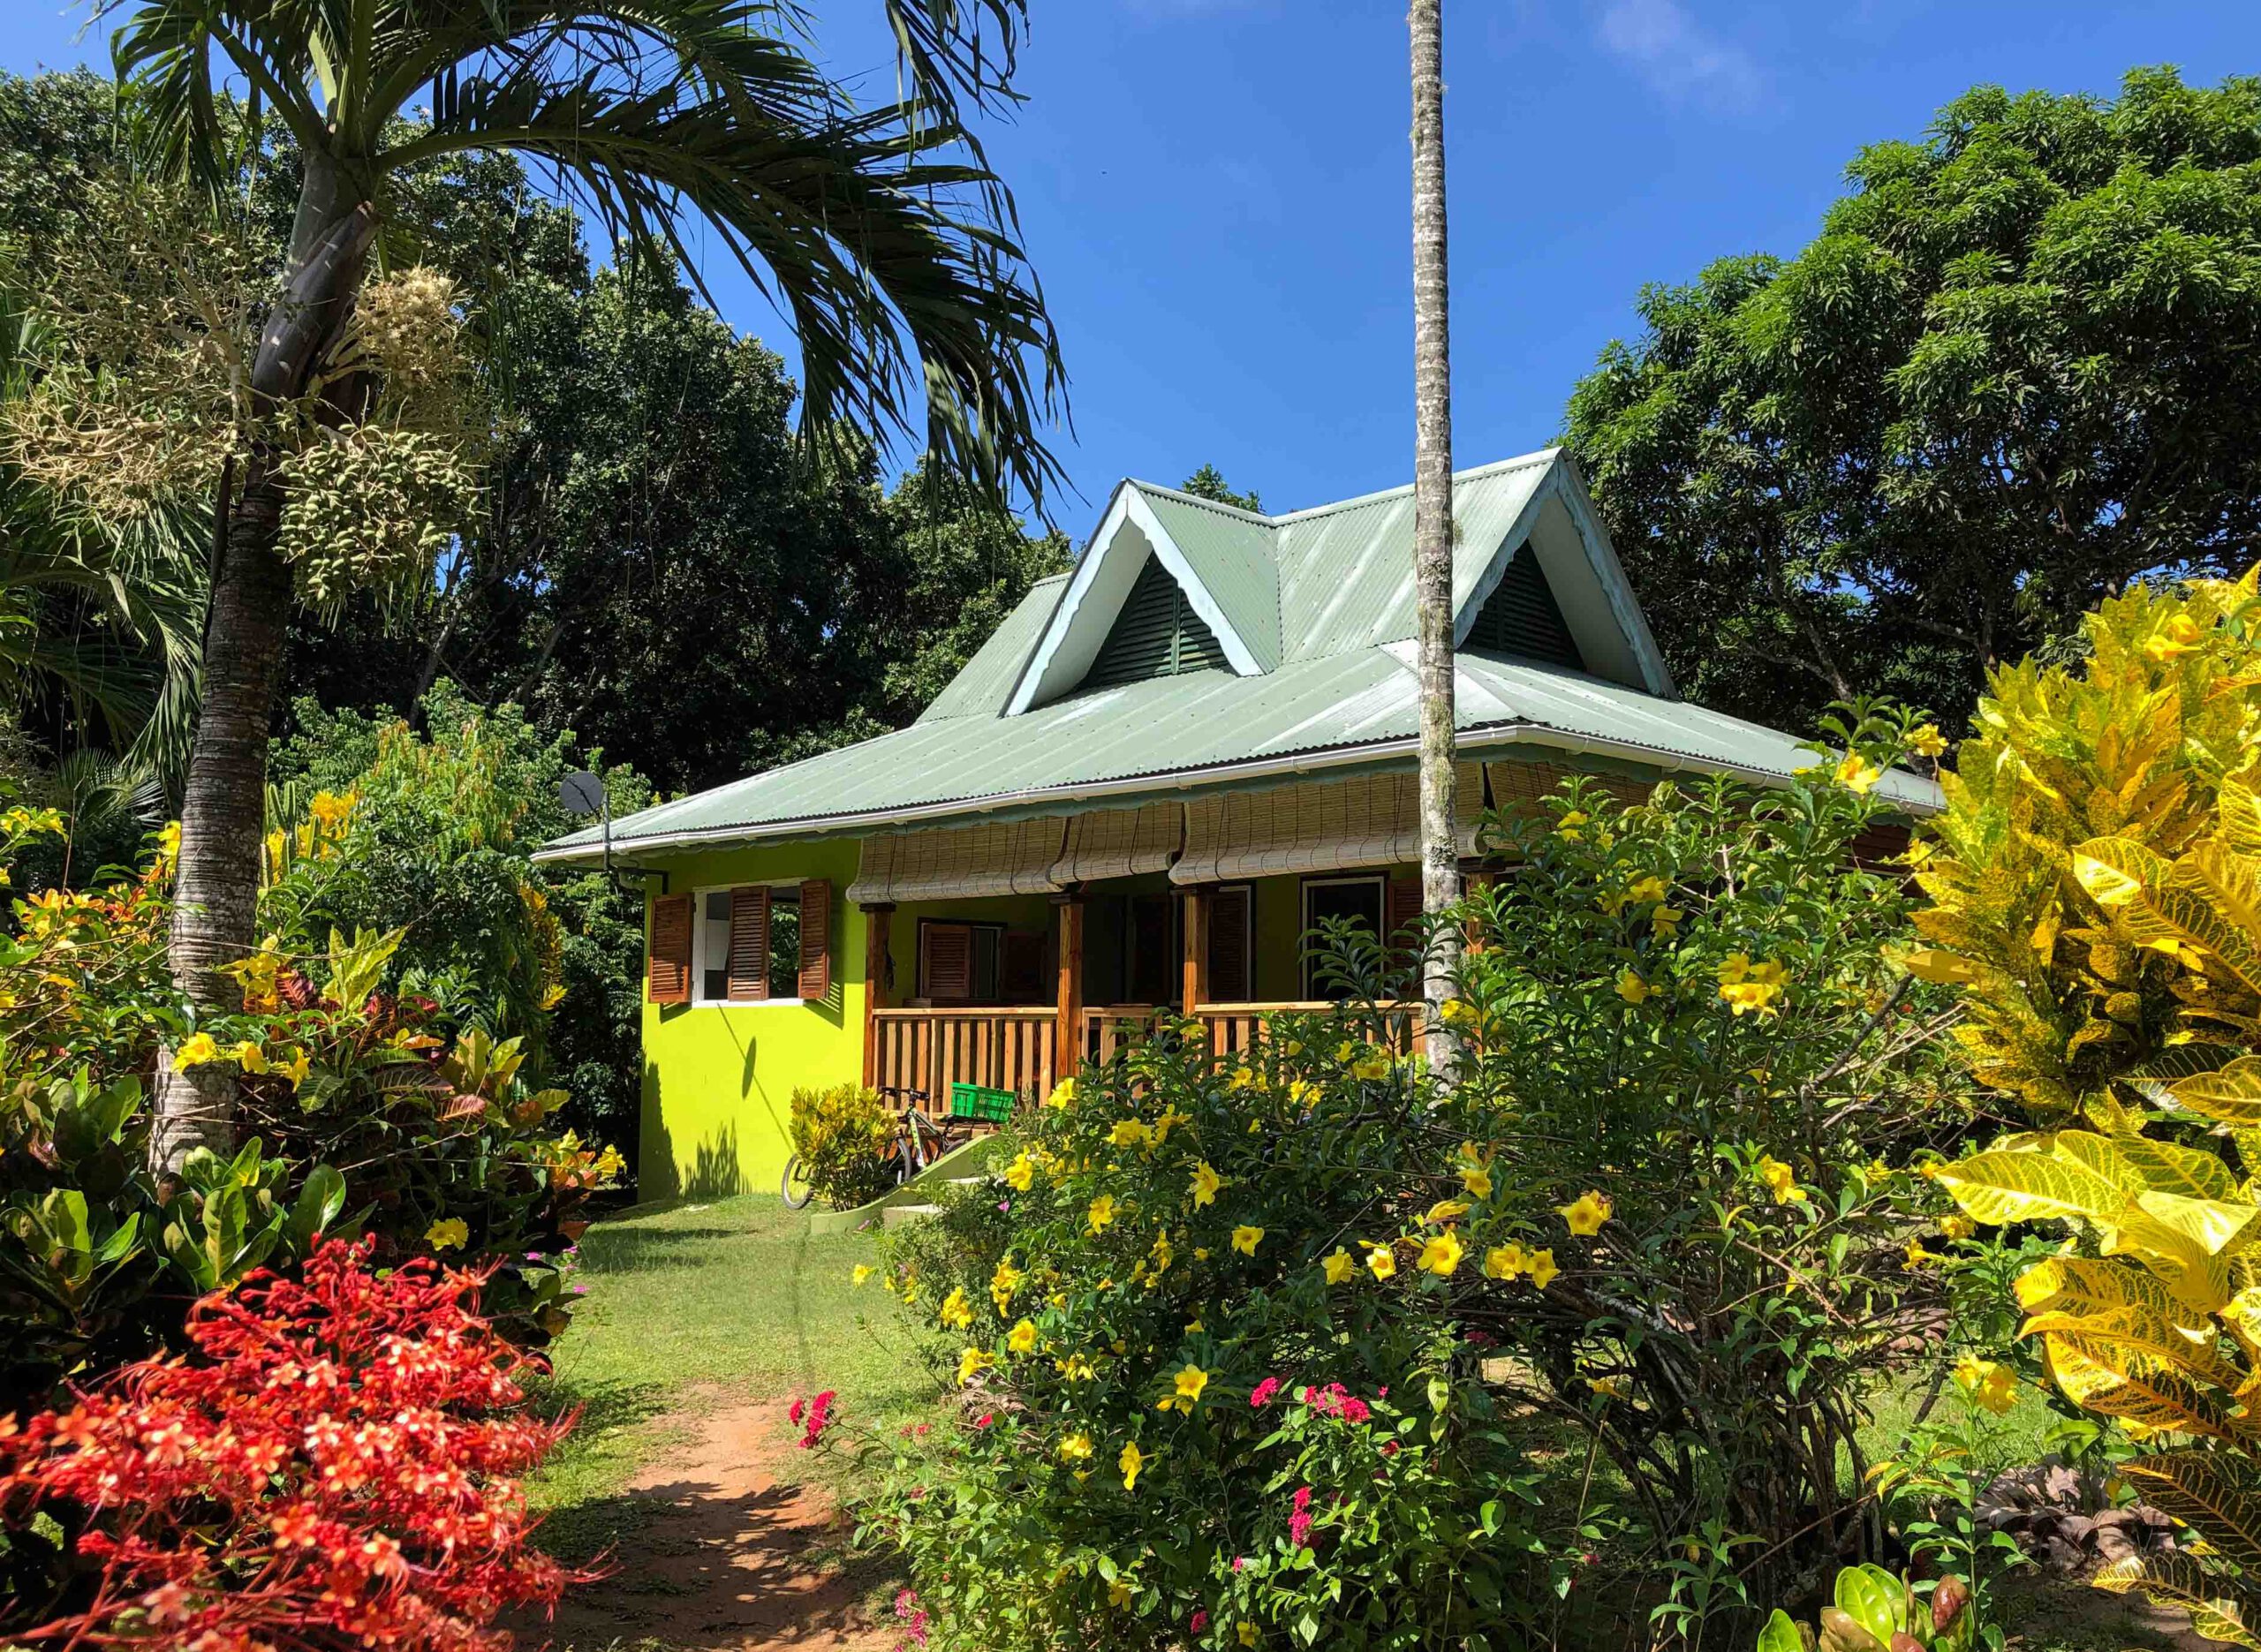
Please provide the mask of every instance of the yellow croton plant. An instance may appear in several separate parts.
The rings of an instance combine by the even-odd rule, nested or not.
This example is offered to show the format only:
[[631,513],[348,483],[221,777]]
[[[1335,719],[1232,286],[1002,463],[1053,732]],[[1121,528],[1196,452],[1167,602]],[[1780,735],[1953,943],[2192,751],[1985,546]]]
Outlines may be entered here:
[[1977,1077],[2021,1098],[2037,1128],[1940,1169],[1938,1178],[1970,1216],[1993,1225],[2060,1219],[2072,1234],[2062,1253],[2027,1271],[2015,1288],[2054,1384],[2078,1406],[2120,1420],[2151,1449],[2123,1469],[2145,1498],[2188,1525],[2204,1544],[2117,1562],[2096,1581],[2186,1607],[2204,1636],[2261,1649],[2261,606],[2251,571],[2240,581],[2198,583],[2170,593],[2133,588],[2086,621],[2089,659],[2069,668],[2026,663],[1997,673],[1946,788],[1948,808],[1911,856],[1932,908],[1918,915],[1915,973],[1965,985],[1968,1015],[1957,1032]]

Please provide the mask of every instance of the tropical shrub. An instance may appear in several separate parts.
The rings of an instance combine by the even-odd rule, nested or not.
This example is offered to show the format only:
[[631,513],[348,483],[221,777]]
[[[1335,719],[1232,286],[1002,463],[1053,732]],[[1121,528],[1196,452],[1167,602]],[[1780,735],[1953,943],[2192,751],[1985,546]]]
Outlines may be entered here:
[[1840,1569],[1833,1583],[1832,1603],[1821,1609],[1817,1627],[1802,1626],[1777,1608],[1757,1639],[1757,1652],[1960,1652],[1974,1644],[1973,1627],[1977,1619],[1965,1580],[1951,1573],[1924,1588],[1872,1564]]
[[2186,1550],[2115,1562],[2096,1581],[2186,1606],[2202,1634],[2253,1648],[2261,1638],[2261,1435],[2248,1410],[2261,1374],[2261,1291],[2254,1177],[2261,1168],[2261,605],[2252,574],[2171,592],[2133,588],[2087,620],[2087,660],[2076,668],[2025,664],[1996,673],[1937,827],[1940,851],[1920,877],[1935,904],[1916,920],[1932,946],[1913,967],[1966,990],[1967,1023],[1956,1033],[1977,1075],[2020,1098],[2040,1126],[1942,1168],[1938,1177],[1972,1218],[2060,1226],[2069,1242],[2016,1279],[2015,1294],[2051,1378],[2069,1400],[2169,1447],[2131,1458],[2119,1470],[2146,1497],[2206,1540],[2204,1558]]
[[191,1356],[131,1365],[57,1409],[0,1428],[0,1633],[12,1645],[134,1644],[206,1648],[348,1644],[507,1648],[510,1637],[490,1626],[503,1609],[551,1605],[575,1575],[527,1544],[532,1528],[518,1483],[572,1426],[515,1414],[530,1361],[473,1312],[480,1276],[420,1259],[378,1269],[373,1244],[329,1241],[307,1260],[299,1282],[262,1274],[198,1301],[186,1322]]
[[1500,824],[1523,864],[1456,916],[1472,940],[1448,1016],[1462,1050],[1449,1089],[1405,1055],[1387,954],[1339,934],[1330,967],[1363,992],[1335,1015],[1274,1016],[1252,1052],[1217,1060],[1192,1027],[1175,1027],[1062,1085],[992,1181],[897,1239],[882,1281],[941,1338],[975,1422],[944,1440],[873,1443],[889,1478],[861,1510],[866,1539],[902,1550],[938,1645],[1307,1644],[1389,1646],[1551,1634],[1559,1612],[1639,1614],[1673,1586],[1668,1562],[1708,1529],[1733,1537],[1747,1597],[1765,1599],[1862,1535],[1861,1499],[1840,1488],[1870,1392],[1923,1355],[1945,1295],[1926,1237],[1945,1202],[1912,1167],[1954,1146],[1968,1119],[1961,1075],[1931,1055],[1942,996],[1894,967],[1884,948],[1904,930],[1908,895],[1899,871],[1848,866],[1887,809],[1873,791],[1885,766],[1932,733],[1900,716],[1856,715],[1840,728],[1848,745],[1787,791],[1663,787],[1636,808],[1575,783],[1530,819]]
[[892,1184],[897,1120],[876,1090],[858,1082],[823,1088],[796,1088],[790,1099],[790,1135],[793,1151],[799,1158],[813,1190],[834,1209],[850,1209],[879,1196]]

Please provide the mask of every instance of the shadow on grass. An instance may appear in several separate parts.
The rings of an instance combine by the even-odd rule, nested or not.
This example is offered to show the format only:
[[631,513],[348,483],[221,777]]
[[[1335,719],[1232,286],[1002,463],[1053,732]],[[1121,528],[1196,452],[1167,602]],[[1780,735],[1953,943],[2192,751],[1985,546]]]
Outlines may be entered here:
[[713,1253],[688,1248],[748,1237],[752,1229],[699,1226],[680,1228],[624,1227],[609,1232],[595,1227],[583,1239],[579,1258],[582,1271],[590,1274],[615,1274],[664,1268],[692,1268],[714,1265]]

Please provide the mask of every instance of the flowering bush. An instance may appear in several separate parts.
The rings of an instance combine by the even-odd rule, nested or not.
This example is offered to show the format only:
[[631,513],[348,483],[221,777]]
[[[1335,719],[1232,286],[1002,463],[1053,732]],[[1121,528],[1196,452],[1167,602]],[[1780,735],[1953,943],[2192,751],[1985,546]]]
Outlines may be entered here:
[[813,1190],[834,1209],[851,1209],[881,1195],[892,1184],[897,1120],[875,1090],[852,1083],[820,1089],[798,1088],[790,1095],[790,1135]]
[[[1404,1646],[1554,1633],[1556,1612],[1639,1615],[1664,1586],[1664,1562],[1707,1524],[1759,1539],[1743,1565],[1756,1596],[1859,1536],[1858,1503],[1840,1487],[1868,1392],[1920,1351],[1945,1295],[1923,1241],[1944,1200],[1909,1166],[1951,1145],[1968,1117],[1955,1072],[1926,1056],[1940,1006],[1886,956],[1908,905],[1901,877],[1849,865],[1885,811],[1873,791],[1887,766],[1934,735],[1909,718],[1854,715],[1825,761],[1791,789],[1759,795],[1724,782],[1629,808],[1574,784],[1533,818],[1501,825],[1521,868],[1454,916],[1474,940],[1446,1014],[1462,1052],[1448,1090],[1401,1046],[1386,954],[1337,936],[1332,968],[1365,996],[1333,1015],[1274,1016],[1254,1051],[1220,1061],[1181,1026],[1062,1084],[987,1186],[897,1239],[881,1283],[937,1333],[975,1421],[941,1443],[875,1442],[889,1473],[863,1509],[865,1535],[907,1555],[927,1632],[941,1645]],[[1640,1589],[1599,1587],[1630,1569]]]
[[420,1259],[373,1272],[371,1244],[329,1241],[314,1254],[298,1283],[265,1275],[198,1301],[187,1321],[190,1359],[144,1362],[24,1424],[0,1418],[0,1515],[11,1587],[0,1595],[0,1634],[22,1646],[132,1643],[211,1649],[396,1644],[501,1648],[510,1641],[489,1625],[504,1609],[552,1605],[575,1575],[526,1544],[532,1527],[518,1482],[571,1426],[510,1414],[524,1398],[518,1379],[532,1363],[470,1310],[480,1277]]

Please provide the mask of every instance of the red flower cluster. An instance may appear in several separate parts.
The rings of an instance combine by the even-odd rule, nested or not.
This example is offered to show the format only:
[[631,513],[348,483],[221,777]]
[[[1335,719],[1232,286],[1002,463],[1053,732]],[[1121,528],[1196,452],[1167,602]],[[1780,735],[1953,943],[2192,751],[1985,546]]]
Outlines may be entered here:
[[330,1241],[305,1266],[302,1283],[262,1274],[195,1304],[186,1328],[199,1357],[147,1361],[125,1369],[65,1412],[0,1422],[0,1507],[13,1520],[50,1509],[72,1529],[87,1573],[67,1613],[9,1633],[14,1642],[158,1645],[195,1652],[368,1647],[501,1652],[510,1638],[488,1626],[506,1608],[553,1605],[567,1584],[587,1580],[527,1546],[532,1527],[518,1482],[573,1425],[503,1414],[525,1399],[516,1378],[534,1363],[468,1310],[482,1276],[416,1258],[379,1278],[367,1267],[371,1244]]
[[1299,1488],[1294,1496],[1289,1527],[1290,1542],[1298,1549],[1308,1547],[1310,1543],[1310,1532],[1315,1518],[1309,1512],[1312,1496],[1312,1488],[1305,1485]]
[[1338,1418],[1348,1423],[1364,1423],[1372,1417],[1371,1407],[1352,1394],[1340,1383],[1330,1383],[1322,1389],[1307,1385],[1302,1390],[1301,1400],[1318,1415]]
[[830,1422],[829,1411],[836,1392],[827,1390],[817,1395],[812,1403],[797,1399],[789,1408],[789,1420],[796,1425],[805,1425],[804,1437],[798,1442],[798,1449],[812,1449],[818,1442]]
[[1260,1409],[1268,1404],[1278,1393],[1283,1385],[1281,1378],[1275,1376],[1267,1376],[1259,1382],[1251,1392],[1249,1402],[1252,1407]]

